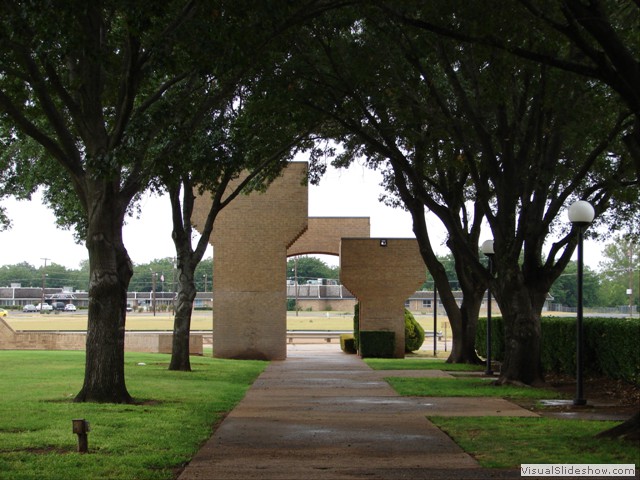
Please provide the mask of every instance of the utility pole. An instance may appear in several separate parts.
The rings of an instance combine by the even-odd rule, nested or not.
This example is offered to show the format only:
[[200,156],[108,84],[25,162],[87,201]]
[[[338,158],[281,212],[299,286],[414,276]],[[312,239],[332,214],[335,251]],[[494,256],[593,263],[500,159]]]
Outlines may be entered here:
[[152,273],[152,302],[153,314],[155,317],[156,313],[156,285],[157,273]]
[[45,295],[45,291],[46,273],[47,261],[51,259],[48,258],[42,258],[40,259],[44,260],[44,265],[42,273],[42,285],[40,311],[41,314],[44,314]]
[[297,317],[299,314],[298,303],[299,299],[298,282],[298,272],[297,268],[298,264],[298,256],[294,256],[294,281],[295,303],[295,313]]

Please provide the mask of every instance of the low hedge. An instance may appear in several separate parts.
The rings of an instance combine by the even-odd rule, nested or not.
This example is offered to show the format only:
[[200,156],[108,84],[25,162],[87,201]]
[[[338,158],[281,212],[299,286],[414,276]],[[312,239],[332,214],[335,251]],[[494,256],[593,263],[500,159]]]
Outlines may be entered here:
[[360,336],[360,342],[359,346],[360,350],[360,354],[362,358],[393,358],[395,350],[395,332],[387,331],[367,331],[361,330],[359,334]]
[[[630,383],[640,384],[640,319],[587,317],[583,319],[584,337],[584,364],[585,372],[605,375],[611,378],[621,379]],[[575,373],[576,333],[576,318],[568,317],[543,317],[541,325],[542,331],[542,362],[545,370],[560,373]],[[492,317],[492,357],[500,362],[504,357],[504,327],[502,317]],[[486,355],[486,318],[479,318],[475,345],[479,355]]]

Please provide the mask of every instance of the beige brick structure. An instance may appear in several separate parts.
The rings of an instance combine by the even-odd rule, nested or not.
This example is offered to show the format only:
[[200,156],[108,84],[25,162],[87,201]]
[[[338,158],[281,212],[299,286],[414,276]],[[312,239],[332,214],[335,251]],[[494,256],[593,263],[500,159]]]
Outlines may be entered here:
[[370,221],[369,217],[309,217],[308,222],[308,228],[302,236],[288,249],[287,256],[310,254],[340,255],[340,242],[343,237],[370,237]]
[[[254,192],[248,195],[240,195],[221,211],[215,222],[212,240],[214,247],[213,345],[214,355],[221,358],[282,359],[286,358],[286,265],[287,249],[307,230],[308,210],[308,195],[307,188],[303,181],[306,174],[306,163],[293,162],[283,173],[264,193]],[[210,198],[206,195],[197,198],[193,217],[196,228],[202,224],[210,205]]]
[[360,304],[360,330],[391,331],[395,333],[395,347],[394,358],[404,358],[404,303],[425,280],[426,271],[415,239],[379,239],[343,238],[341,244],[340,262],[342,283],[357,297]]
[[[0,350],[86,350],[86,333],[42,332],[15,332],[4,320],[0,318]],[[125,332],[125,351],[130,352],[161,353],[171,354],[172,349],[172,333],[151,333]],[[190,355],[203,355],[203,335],[191,334],[190,339]]]

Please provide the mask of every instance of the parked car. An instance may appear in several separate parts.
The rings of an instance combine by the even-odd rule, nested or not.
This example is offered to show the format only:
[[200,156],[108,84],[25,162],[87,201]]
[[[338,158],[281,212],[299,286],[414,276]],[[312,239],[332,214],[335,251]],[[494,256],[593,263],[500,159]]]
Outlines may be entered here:
[[0,308],[0,318],[2,317],[6,317],[8,315],[8,311],[2,308]]
[[53,302],[51,305],[53,309],[54,310],[59,311],[63,311],[65,308],[65,303],[63,302]]
[[37,310],[35,305],[31,304],[28,304],[23,307],[23,312],[36,312]]
[[66,304],[64,308],[65,311],[76,311],[77,309],[75,305],[70,303],[68,304]]
[[46,304],[43,304],[40,303],[35,306],[37,312],[38,311],[52,311],[53,309],[53,308],[50,304],[44,303]]

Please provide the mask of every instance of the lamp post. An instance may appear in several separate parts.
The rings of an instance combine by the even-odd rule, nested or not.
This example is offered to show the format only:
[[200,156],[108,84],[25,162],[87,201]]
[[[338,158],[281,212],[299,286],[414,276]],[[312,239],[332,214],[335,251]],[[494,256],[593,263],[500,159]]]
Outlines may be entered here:
[[[487,290],[487,315],[486,338],[486,355],[487,353],[485,375],[493,375],[493,372],[491,364],[491,346],[492,342],[491,333],[491,288],[489,283]],[[493,268],[494,244],[493,240],[485,240],[481,246],[482,253],[488,258],[488,270],[491,278],[493,274]]]
[[577,273],[578,277],[577,306],[576,339],[576,394],[573,403],[575,405],[586,405],[586,400],[583,394],[583,288],[583,233],[585,228],[593,221],[595,214],[594,208],[586,201],[581,200],[574,203],[569,207],[568,214],[569,221],[578,229],[578,258]]

